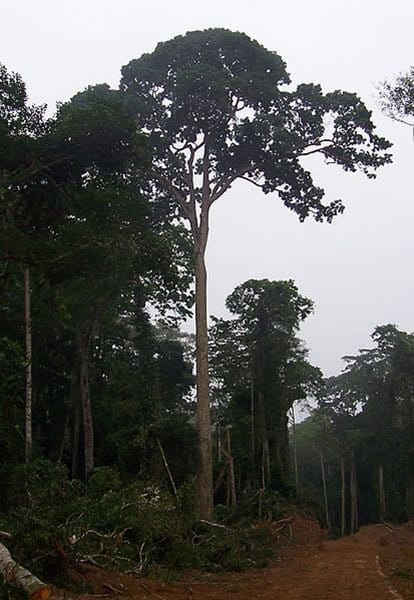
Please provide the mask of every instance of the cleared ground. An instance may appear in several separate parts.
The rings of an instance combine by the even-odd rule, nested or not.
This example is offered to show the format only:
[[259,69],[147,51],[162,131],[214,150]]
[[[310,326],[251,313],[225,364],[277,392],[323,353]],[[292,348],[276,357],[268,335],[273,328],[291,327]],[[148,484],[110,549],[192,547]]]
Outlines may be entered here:
[[[124,576],[116,576],[97,572],[92,569],[85,571],[85,576],[96,591],[94,596],[83,596],[84,600],[95,598],[146,600],[253,600],[257,599],[276,600],[391,600],[414,600],[414,521],[397,528],[386,525],[375,525],[364,528],[355,536],[333,541],[321,541],[321,536],[312,524],[308,525],[305,520],[297,519],[293,525],[293,532],[279,558],[271,566],[261,571],[220,576],[193,574],[176,584],[166,584]],[[60,592],[55,598],[73,597]]]

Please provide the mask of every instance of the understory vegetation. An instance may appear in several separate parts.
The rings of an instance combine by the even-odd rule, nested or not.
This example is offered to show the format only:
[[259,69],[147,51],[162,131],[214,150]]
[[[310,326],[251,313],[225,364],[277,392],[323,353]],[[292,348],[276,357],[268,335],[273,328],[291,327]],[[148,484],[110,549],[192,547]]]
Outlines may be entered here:
[[[182,486],[176,498],[155,481],[123,481],[115,469],[108,467],[97,468],[85,484],[75,479],[68,478],[65,466],[38,459],[29,464],[2,469],[1,478],[4,490],[0,529],[8,531],[12,537],[8,544],[16,560],[24,564],[33,572],[57,585],[76,586],[76,573],[82,564],[95,565],[109,570],[129,572],[137,576],[143,575],[168,578],[185,569],[201,569],[209,571],[242,570],[264,566],[273,554],[276,541],[268,522],[252,527],[258,508],[256,499],[249,496],[244,499],[237,511],[217,506],[220,524],[200,521],[195,512],[194,485],[190,482]],[[268,519],[278,519],[287,507],[285,499],[275,494],[273,498],[268,497],[264,509]]]

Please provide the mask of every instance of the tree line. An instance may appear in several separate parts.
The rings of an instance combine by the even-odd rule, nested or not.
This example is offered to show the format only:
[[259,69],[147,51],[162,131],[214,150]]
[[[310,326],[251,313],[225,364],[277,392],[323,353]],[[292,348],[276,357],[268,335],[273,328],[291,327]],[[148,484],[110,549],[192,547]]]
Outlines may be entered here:
[[324,517],[327,527],[343,534],[356,532],[360,524],[385,521],[400,522],[412,517],[414,513],[414,457],[413,430],[414,424],[413,397],[414,335],[400,330],[394,325],[377,326],[372,336],[374,347],[360,350],[358,355],[345,357],[346,368],[340,375],[326,379],[318,392],[317,405],[308,419],[296,427],[296,442],[300,473],[298,490],[319,500],[324,507]]

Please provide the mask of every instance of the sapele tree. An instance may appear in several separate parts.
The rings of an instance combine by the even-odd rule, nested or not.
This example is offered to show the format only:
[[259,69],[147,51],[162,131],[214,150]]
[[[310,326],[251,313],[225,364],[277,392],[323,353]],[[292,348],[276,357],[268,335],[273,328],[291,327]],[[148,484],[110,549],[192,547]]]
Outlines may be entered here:
[[295,89],[289,88],[290,79],[282,59],[245,35],[223,29],[190,32],[158,45],[155,51],[131,62],[122,69],[121,89],[126,93],[129,110],[135,114],[153,149],[152,182],[154,193],[163,195],[176,203],[176,215],[189,223],[193,238],[196,297],[197,417],[199,458],[198,499],[200,516],[211,517],[213,492],[210,423],[205,252],[208,238],[210,208],[238,180],[247,180],[267,193],[276,192],[286,206],[296,212],[301,221],[310,215],[320,221],[329,221],[344,209],[340,199],[324,205],[324,191],[314,183],[301,158],[318,153],[328,162],[335,163],[348,171],[361,170],[371,178],[376,168],[390,161],[389,142],[375,134],[370,112],[355,94],[340,91],[324,94],[319,85],[301,84]]

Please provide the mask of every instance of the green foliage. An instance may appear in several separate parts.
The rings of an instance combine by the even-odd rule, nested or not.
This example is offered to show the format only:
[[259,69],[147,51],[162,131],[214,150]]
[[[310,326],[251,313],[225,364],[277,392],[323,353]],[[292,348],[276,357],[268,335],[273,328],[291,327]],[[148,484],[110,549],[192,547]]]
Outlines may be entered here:
[[2,479],[7,482],[7,504],[4,512],[0,514],[0,527],[13,535],[9,547],[14,557],[36,574],[52,582],[70,585],[67,568],[76,568],[75,561],[91,560],[105,568],[153,573],[158,569],[170,572],[192,567],[214,570],[241,570],[262,565],[272,554],[271,534],[266,528],[242,526],[241,515],[233,517],[235,527],[219,527],[195,520],[193,483],[188,483],[180,488],[177,500],[154,483],[123,482],[116,470],[105,467],[95,470],[85,486],[74,480],[69,480],[64,467],[42,460],[38,460],[30,464],[10,467],[2,473]]
[[3,460],[14,460],[19,457],[22,450],[21,440],[16,434],[16,430],[22,429],[23,389],[25,361],[22,349],[19,344],[5,337],[0,337],[0,454]]
[[[303,220],[309,216],[330,221],[345,208],[339,200],[324,205],[324,191],[314,183],[311,175],[302,162],[303,157],[315,153],[349,171],[359,169],[371,177],[378,167],[390,161],[388,150],[390,143],[375,134],[370,112],[355,94],[340,91],[324,94],[319,85],[302,84],[292,91],[286,86],[291,82],[284,62],[276,52],[271,52],[245,34],[218,28],[188,33],[157,45],[155,51],[132,61],[122,69],[121,89],[125,94],[126,108],[135,115],[140,126],[147,131],[153,149],[153,181],[162,194],[175,196],[182,206],[181,215],[190,218],[187,199],[208,205],[222,195],[236,179],[243,178],[256,184],[266,193],[277,192],[282,201]],[[200,174],[208,170],[208,182]]]
[[271,531],[268,527],[259,525],[255,527],[237,527],[233,529],[225,529],[214,527],[202,523],[194,529],[193,543],[197,545],[198,565],[209,571],[243,571],[253,568],[259,568],[264,567],[273,554],[274,546]]
[[263,485],[263,474],[270,488],[289,493],[288,443],[287,434],[287,414],[294,402],[305,398],[317,389],[320,378],[319,370],[308,363],[306,349],[296,335],[301,322],[311,313],[313,305],[310,300],[301,296],[293,281],[249,280],[236,288],[226,301],[227,308],[235,315],[231,320],[216,319],[211,330],[211,364],[214,398],[218,405],[220,421],[232,425],[232,444],[236,460],[236,479],[241,490],[252,485],[254,489]]
[[[329,503],[334,522],[339,530],[341,515],[341,491],[342,483],[340,469],[341,461],[345,468],[345,495],[347,500],[349,487],[349,472],[355,460],[357,476],[359,517],[362,523],[378,522],[385,519],[400,522],[414,515],[414,479],[412,466],[414,421],[413,402],[414,381],[413,377],[414,355],[414,336],[399,330],[395,325],[378,326],[372,335],[374,347],[360,350],[358,355],[344,357],[346,366],[342,374],[326,379],[319,393],[318,406],[307,420],[296,427],[299,468],[300,493],[313,496],[320,504],[322,500],[321,477],[318,455],[322,451],[327,464],[327,479]],[[344,515],[348,522],[348,508]]]
[[264,519],[270,522],[276,521],[284,515],[289,506],[290,501],[286,495],[276,491],[258,489],[260,490],[245,491],[239,495],[237,507],[234,508],[223,505],[218,505],[215,510],[218,516],[219,520],[231,525],[250,527],[251,524]]

